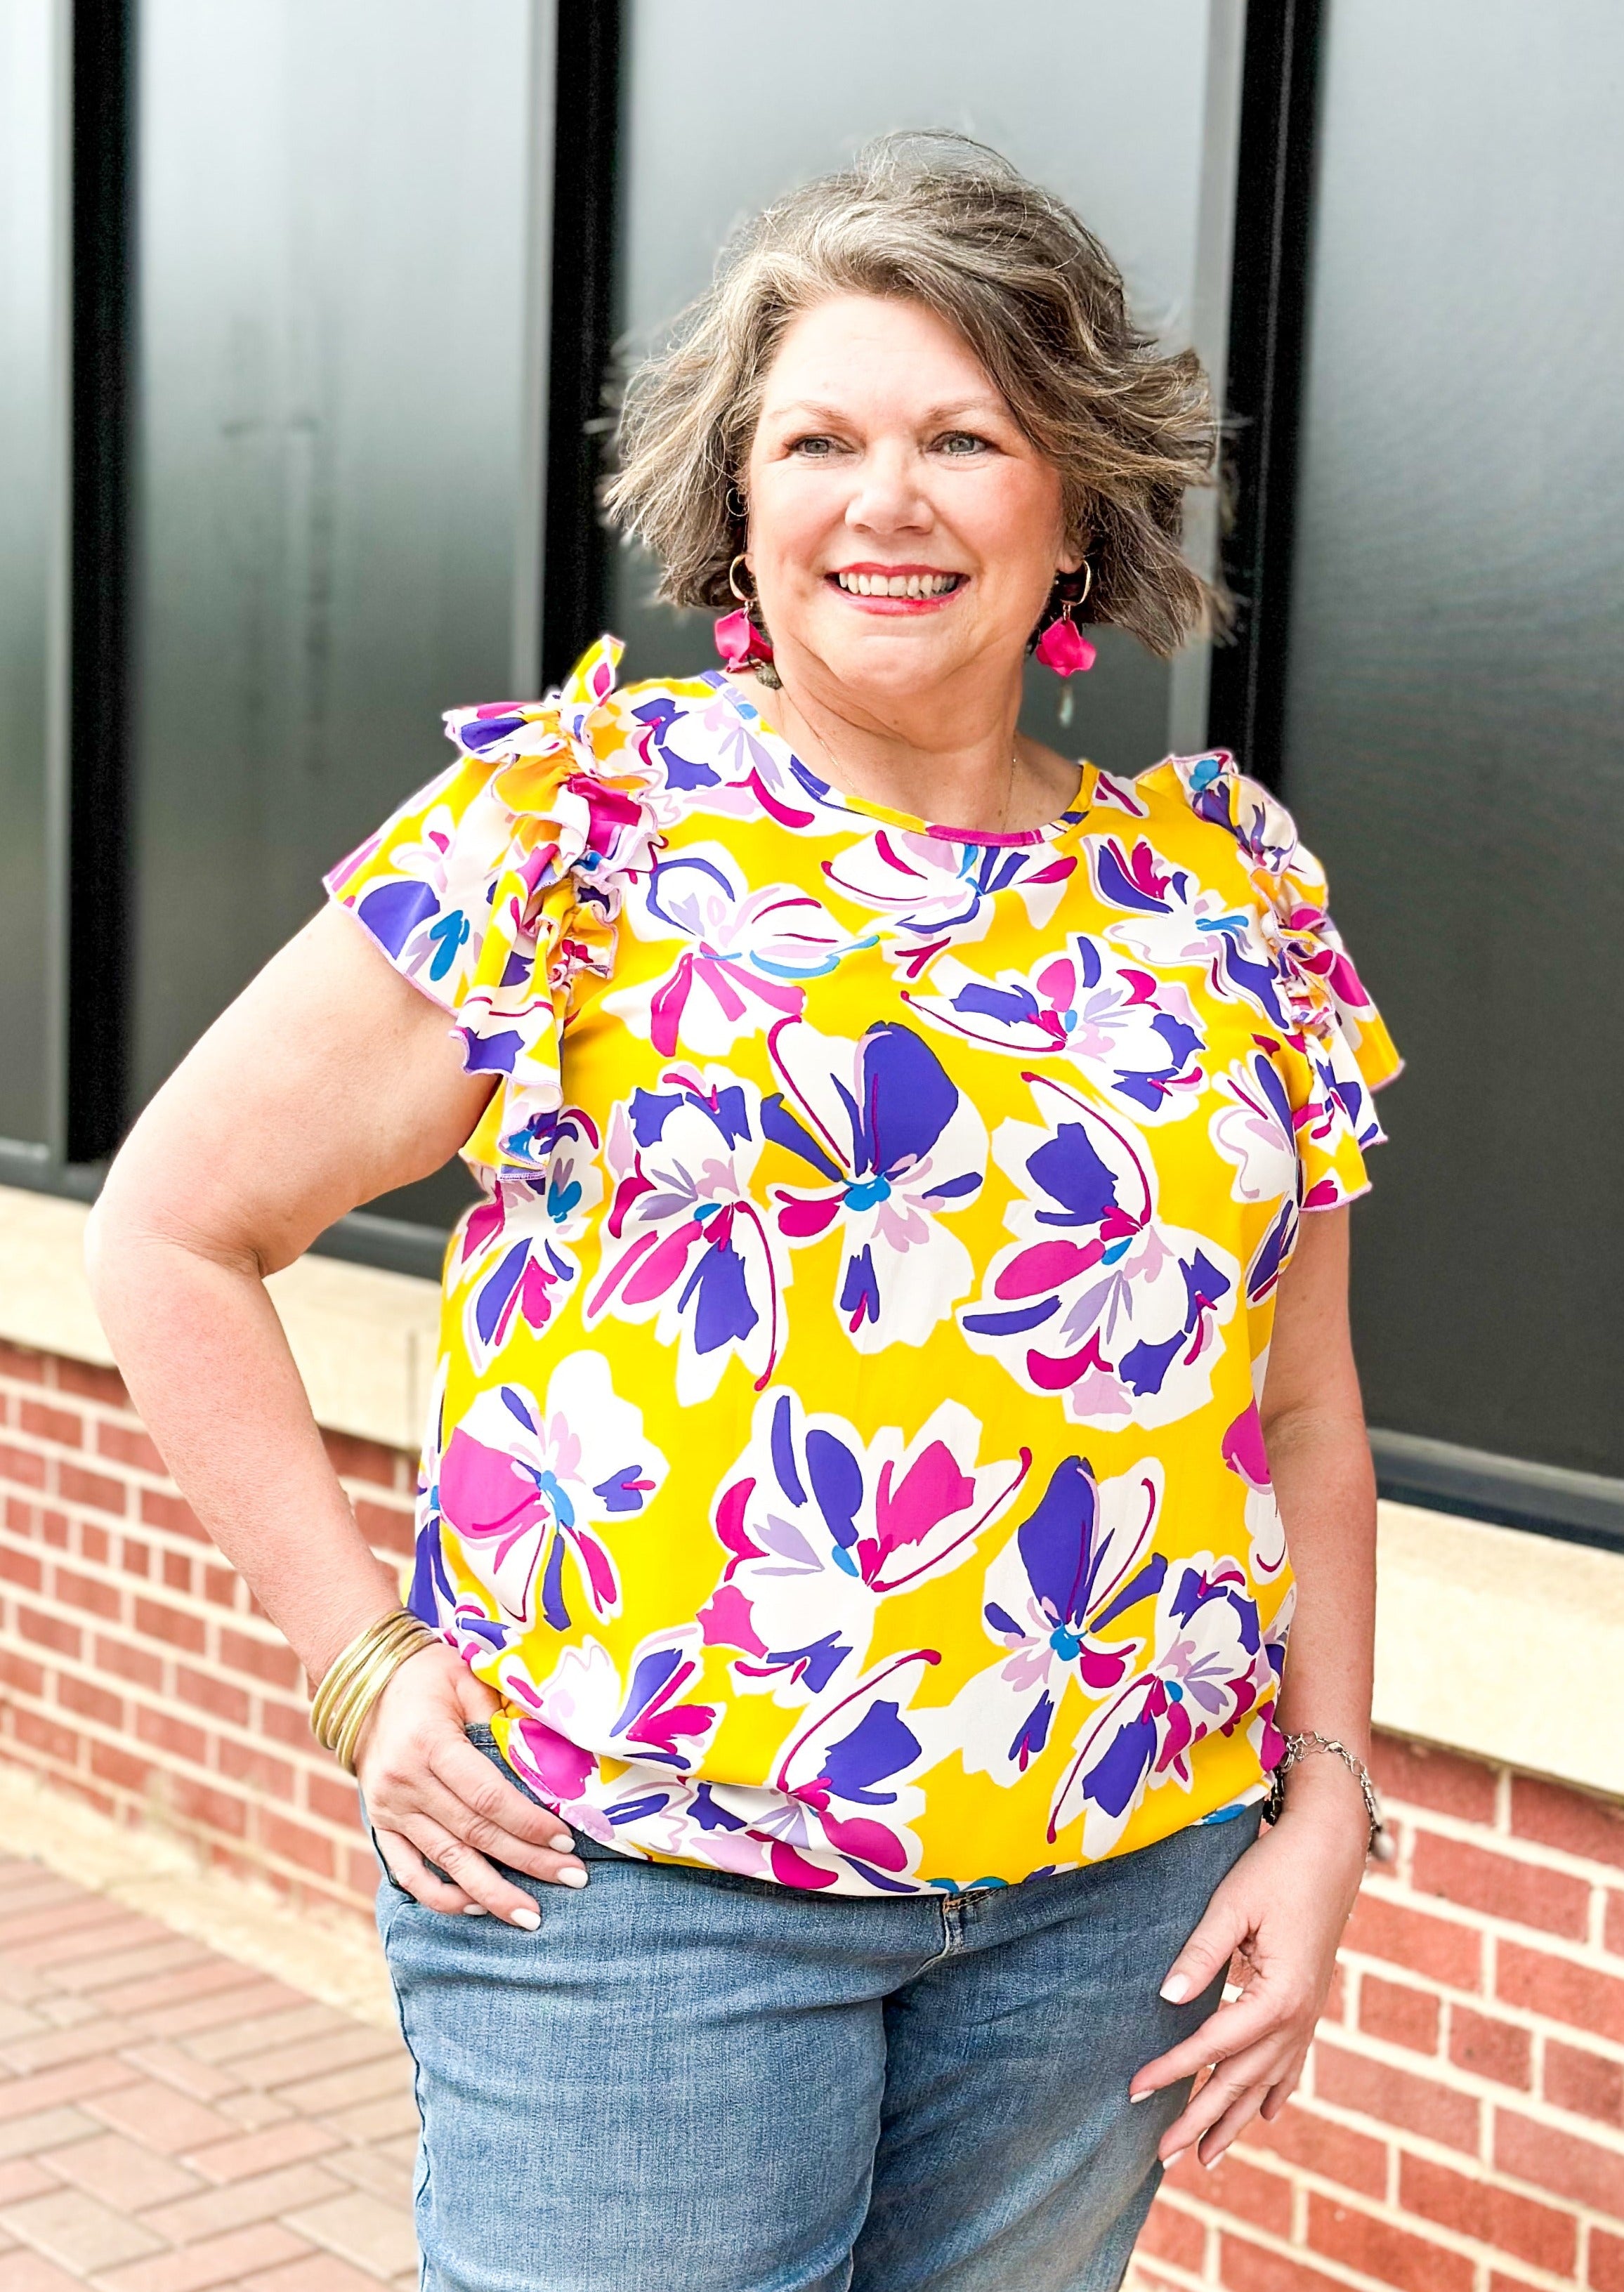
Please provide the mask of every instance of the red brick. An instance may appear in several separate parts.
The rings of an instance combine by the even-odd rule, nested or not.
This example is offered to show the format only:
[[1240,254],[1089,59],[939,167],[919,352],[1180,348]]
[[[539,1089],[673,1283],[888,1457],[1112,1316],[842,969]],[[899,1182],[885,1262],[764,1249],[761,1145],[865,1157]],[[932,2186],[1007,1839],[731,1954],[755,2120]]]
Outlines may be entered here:
[[368,1848],[345,1848],[339,1858],[342,1881],[351,1894],[362,1903],[370,1903],[375,1897],[379,1881],[379,1875],[376,1859]]
[[117,1618],[120,1612],[120,1595],[115,1587],[58,1565],[54,1572],[55,1596],[64,1602],[87,1610],[107,1618]]
[[303,1751],[308,1751],[311,1742],[308,1707],[303,1700],[287,1703],[268,1697],[261,1705],[258,1731],[267,1738]]
[[246,1808],[240,1800],[195,1778],[171,1772],[166,1788],[170,1803],[180,1818],[237,1837],[246,1834]]
[[32,1537],[36,1532],[36,1507],[9,1493],[4,1497],[4,1526],[10,1533],[24,1537]]
[[1320,2040],[1314,2047],[1314,2096],[1450,2146],[1475,2153],[1478,2145],[1479,2104],[1475,2099],[1434,2081]]
[[1226,2231],[1221,2239],[1220,2281],[1227,2292],[1345,2292],[1344,2280],[1335,2280],[1299,2260],[1273,2252]]
[[0,1683],[24,1695],[36,1698],[43,1693],[45,1675],[43,1667],[0,1647]]
[[1513,1781],[1511,1823],[1513,1834],[1580,1857],[1624,1868],[1624,1807],[1555,1783],[1518,1776]]
[[1201,2223],[1164,2203],[1153,2203],[1135,2247],[1135,2255],[1167,2260],[1196,2274],[1201,2267],[1205,2244],[1205,2230]]
[[111,1368],[61,1358],[56,1360],[56,1382],[58,1388],[101,1403],[108,1407],[127,1409],[130,1405],[127,1391],[118,1372]]
[[139,1597],[134,1602],[133,1621],[137,1631],[144,1636],[184,1648],[194,1653],[201,1653],[206,1643],[206,1627],[200,1619],[182,1610]]
[[139,1516],[143,1523],[174,1533],[188,1535],[199,1541],[209,1541],[205,1530],[190,1506],[178,1496],[142,1487],[139,1495]]
[[1449,2054],[1455,2065],[1479,2076],[1525,2090],[1531,2086],[1531,2037],[1528,2030],[1458,2005],[1451,2008]]
[[18,1603],[17,1627],[21,1636],[77,1660],[81,1651],[82,1634],[77,1626]]
[[1336,2203],[1329,2197],[1310,2193],[1307,2242],[1316,2251],[1402,2292],[1471,2292],[1475,2272],[1473,2261],[1381,2220]]
[[1458,1840],[1422,1832],[1415,1843],[1412,1883],[1418,1892],[1440,1895],[1491,1916],[1542,1928],[1572,1941],[1584,1940],[1588,1930],[1590,1886],[1587,1880],[1534,1863],[1523,1862]]
[[79,1529],[79,1554],[87,1563],[100,1567],[109,1566],[111,1554],[111,1538],[106,1529],[89,1521],[83,1521]]
[[1345,2020],[1348,1984],[1345,1970],[1339,1964],[1335,1967],[1320,2018],[1321,2022],[1340,2022]]
[[1616,2125],[1624,2125],[1624,2063],[1551,2039],[1545,2048],[1543,2086],[1545,2099],[1554,2106]]
[[149,1576],[153,1547],[141,1540],[125,1536],[120,1538],[120,1567],[125,1572],[145,1578]]
[[1547,2195],[1561,2197],[1617,2218],[1624,2218],[1624,2154],[1583,2140],[1566,2129],[1554,2128],[1507,2109],[1496,2109],[1493,2151],[1495,2166],[1508,2175],[1531,2183]]
[[43,1566],[34,1554],[9,1545],[0,1545],[0,1578],[38,1594],[43,1586]]
[[176,1665],[174,1691],[178,1698],[225,1721],[241,1726],[247,1726],[251,1707],[249,1697],[242,1688],[183,1665]]
[[121,1730],[125,1723],[125,1709],[121,1699],[101,1688],[69,1675],[61,1675],[56,1682],[56,1700],[62,1708],[114,1731]]
[[415,1521],[411,1508],[392,1508],[358,1499],[352,1507],[357,1522],[370,1546],[400,1557],[410,1556],[414,1547]]
[[1368,1973],[1361,1982],[1359,1995],[1359,2026],[1372,2037],[1427,2054],[1437,2052],[1441,2005],[1436,1994],[1413,1987],[1393,1983]]
[[1378,1734],[1372,1743],[1369,1769],[1382,1796],[1463,1820],[1490,1825],[1495,1820],[1498,1771],[1480,1762],[1391,1736]]
[[164,1679],[163,1661],[149,1650],[125,1641],[99,1634],[95,1642],[95,1660],[98,1670],[111,1672],[156,1691],[161,1691]]
[[335,1775],[311,1769],[304,1776],[304,1801],[311,1812],[319,1818],[340,1826],[353,1826],[358,1819],[358,1802],[355,1783],[343,1781]]
[[146,1432],[101,1421],[96,1427],[96,1449],[99,1454],[133,1468],[148,1472],[158,1477],[166,1477],[166,1467],[157,1448]]
[[221,1628],[219,1641],[221,1664],[289,1690],[297,1688],[302,1676],[300,1667],[291,1650],[282,1642],[260,1641],[239,1632]]
[[79,1738],[66,1727],[37,1713],[19,1707],[11,1713],[11,1723],[15,1741],[69,1769],[77,1763]]
[[57,1492],[66,1503],[93,1507],[121,1517],[126,1510],[129,1484],[62,1461],[57,1465]]
[[334,1875],[334,1853],[332,1843],[323,1834],[262,1808],[256,1808],[256,1828],[259,1838],[270,1852],[325,1879]]
[[193,1590],[193,1562],[189,1555],[166,1550],[161,1556],[161,1574],[164,1586],[190,1597]]
[[345,1479],[369,1483],[379,1489],[394,1489],[402,1453],[378,1443],[351,1435],[324,1430],[322,1436],[327,1453],[335,1471]]
[[1415,2155],[1401,2157],[1399,2202],[1401,2208],[1555,2274],[1571,2274],[1577,2264],[1578,2225],[1571,2214],[1488,2184],[1483,2181]]
[[242,1581],[231,1569],[225,1567],[206,1569],[204,1583],[204,1596],[212,1603],[234,1610],[238,1604]]
[[1624,2043],[1624,1980],[1533,1949],[1507,1941],[1500,1944],[1497,1956],[1497,1991],[1504,2002],[1568,2024],[1612,2042]]
[[1589,2240],[1588,2280],[1595,2292],[1624,2292],[1624,2239],[1593,2226]]
[[0,1477],[30,1487],[43,1488],[45,1482],[46,1468],[44,1457],[37,1452],[20,1449],[10,1443],[0,1443]]
[[6,1340],[0,1340],[0,1376],[36,1384],[43,1384],[45,1377],[45,1356],[36,1350],[20,1347]]
[[206,1764],[207,1738],[203,1730],[175,1718],[169,1714],[143,1705],[136,1707],[136,1738],[156,1748],[200,1766]]
[[1291,2234],[1292,2182],[1286,2174],[1269,2171],[1229,2151],[1212,2169],[1200,2166],[1192,2151],[1168,2177],[1171,2186],[1256,2228],[1286,2240]]
[[66,1514],[53,1510],[42,1510],[39,1515],[41,1535],[47,1544],[57,1549],[66,1551],[69,1546],[71,1536],[71,1523]]
[[1624,1893],[1613,1892],[1607,1896],[1604,1926],[1604,1948],[1612,1955],[1624,1957]]
[[78,1448],[83,1444],[83,1418],[77,1413],[52,1408],[41,1402],[25,1400],[17,1408],[15,1420],[19,1429],[31,1437],[50,1441],[61,1446]]
[[136,1758],[115,1745],[101,1741],[93,1741],[89,1747],[90,1771],[103,1780],[123,1790],[144,1796],[157,1771],[149,1762]]
[[1430,1915],[1403,1906],[1369,1884],[1360,1896],[1344,1936],[1344,1947],[1459,1989],[1475,1991],[1482,1987],[1483,1938],[1477,1932],[1442,1917]]
[[295,1795],[295,1771],[287,1762],[255,1745],[244,1745],[226,1737],[217,1743],[216,1763],[221,1774],[246,1786],[254,1794],[289,1802]]

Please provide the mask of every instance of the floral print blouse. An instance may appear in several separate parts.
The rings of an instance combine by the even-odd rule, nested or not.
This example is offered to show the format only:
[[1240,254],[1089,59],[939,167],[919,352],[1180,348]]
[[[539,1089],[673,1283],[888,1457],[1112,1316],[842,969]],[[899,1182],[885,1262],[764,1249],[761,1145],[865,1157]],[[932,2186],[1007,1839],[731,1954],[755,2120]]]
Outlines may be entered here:
[[470,1069],[497,1080],[465,1153],[484,1190],[451,1239],[411,1603],[503,1697],[495,1731],[511,1766],[573,1827],[623,1850],[812,1889],[874,1895],[1009,1882],[1137,1848],[1260,1796],[1290,1604],[1289,1569],[1256,1411],[1277,1288],[1304,1211],[1341,1205],[1365,1189],[1364,1150],[1381,1138],[1369,1097],[1399,1061],[1324,909],[1324,878],[1281,806],[1221,754],[1171,758],[1131,782],[1085,765],[1073,808],[1044,830],[998,836],[939,828],[840,794],[808,770],[721,674],[614,689],[619,645],[605,638],[549,700],[454,711],[455,763],[327,879],[392,965],[448,1013]]

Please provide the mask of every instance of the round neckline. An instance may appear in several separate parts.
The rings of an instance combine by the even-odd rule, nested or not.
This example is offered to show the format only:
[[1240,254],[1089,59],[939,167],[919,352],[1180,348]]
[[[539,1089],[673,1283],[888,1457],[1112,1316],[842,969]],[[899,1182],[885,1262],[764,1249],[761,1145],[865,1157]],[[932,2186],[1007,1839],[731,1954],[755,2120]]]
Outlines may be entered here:
[[723,696],[741,722],[784,753],[796,770],[802,782],[836,800],[840,811],[905,832],[957,844],[993,849],[1028,849],[1061,841],[1087,817],[1098,769],[1086,759],[1079,761],[1079,787],[1071,805],[1055,820],[1031,829],[1003,833],[974,830],[936,823],[839,789],[812,771],[786,738],[755,705],[738,693],[724,671],[701,671],[702,679]]

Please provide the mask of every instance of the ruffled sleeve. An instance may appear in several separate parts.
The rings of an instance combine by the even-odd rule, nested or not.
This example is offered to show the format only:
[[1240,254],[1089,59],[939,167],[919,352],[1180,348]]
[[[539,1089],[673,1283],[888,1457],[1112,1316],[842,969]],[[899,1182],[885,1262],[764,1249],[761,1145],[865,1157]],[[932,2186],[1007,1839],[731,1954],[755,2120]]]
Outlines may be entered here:
[[562,1104],[561,1040],[577,975],[610,975],[623,883],[649,864],[654,835],[648,768],[610,703],[622,646],[606,636],[583,658],[560,691],[536,704],[500,704],[449,712],[444,721],[458,758],[325,878],[331,898],[352,913],[393,966],[454,1019],[467,1072],[497,1074],[501,1081],[463,1154],[474,1169],[499,1176],[535,1171],[545,1165]]
[[1198,817],[1225,827],[1234,837],[1257,896],[1257,924],[1265,945],[1284,1039],[1281,1061],[1296,1126],[1305,1209],[1334,1208],[1369,1189],[1363,1154],[1386,1138],[1375,1111],[1372,1094],[1402,1071],[1402,1061],[1328,913],[1325,871],[1300,840],[1290,814],[1268,790],[1240,772],[1229,754],[1217,753],[1174,760],[1186,798]]

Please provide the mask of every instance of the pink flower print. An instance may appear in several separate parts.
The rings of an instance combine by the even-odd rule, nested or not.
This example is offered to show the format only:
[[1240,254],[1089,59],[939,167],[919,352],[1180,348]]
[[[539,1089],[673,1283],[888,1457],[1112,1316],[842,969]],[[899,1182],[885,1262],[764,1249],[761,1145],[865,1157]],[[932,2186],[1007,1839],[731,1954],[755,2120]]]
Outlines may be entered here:
[[661,816],[699,811],[748,821],[764,817],[794,831],[812,827],[824,786],[791,760],[788,766],[778,750],[753,729],[760,720],[747,703],[727,690],[703,706],[657,696],[630,711],[642,730],[639,735],[640,752],[657,776],[657,785],[666,798]]
[[[562,1650],[551,1675],[537,1687],[517,1666],[501,1682],[513,1713],[503,1748],[510,1763],[543,1800],[578,1828],[608,1844],[623,1827],[635,1827],[688,1803],[692,1791],[677,1784],[702,1759],[721,1717],[719,1706],[692,1698],[701,1683],[703,1652],[696,1626],[690,1625],[644,1637],[634,1651],[624,1680],[611,1656],[593,1638]],[[611,1760],[617,1771],[611,1784],[600,1780],[600,1761]]]
[[456,1536],[471,1573],[494,1595],[498,1615],[567,1630],[572,1622],[565,1587],[565,1561],[572,1554],[588,1606],[601,1618],[618,1612],[618,1578],[611,1555],[594,1529],[599,1523],[641,1515],[666,1477],[666,1460],[643,1434],[641,1410],[615,1393],[607,1361],[601,1354],[577,1352],[560,1362],[549,1383],[545,1409],[522,1385],[506,1384],[480,1392],[451,1434],[440,1465],[438,1507]]
[[1253,1582],[1261,1586],[1272,1582],[1284,1571],[1288,1558],[1284,1527],[1275,1497],[1258,1408],[1254,1400],[1227,1428],[1221,1445],[1224,1462],[1248,1487],[1245,1513],[1249,1541],[1248,1572]]
[[781,1246],[751,1197],[750,1182],[761,1149],[759,1098],[753,1086],[715,1071],[674,1066],[653,1091],[640,1088],[611,1115],[605,1154],[613,1186],[602,1271],[585,1304],[588,1325],[605,1311],[630,1320],[654,1320],[659,1343],[678,1347],[677,1392],[684,1407],[714,1394],[729,1360],[738,1358],[760,1388],[768,1382],[783,1340],[781,1295],[789,1277]]
[[1203,1037],[1186,989],[1124,961],[1092,936],[1075,934],[1064,953],[1046,957],[1033,973],[1003,972],[990,981],[949,956],[941,956],[930,972],[930,993],[905,992],[903,999],[931,1023],[1012,1055],[1065,1057],[1134,1119],[1154,1122],[1179,1118],[1192,1111],[1204,1086]]
[[1118,811],[1131,819],[1143,819],[1148,817],[1149,809],[1132,779],[1096,770],[1091,797],[1091,808],[1103,808]]
[[580,1271],[576,1248],[603,1192],[595,1127],[582,1110],[570,1108],[554,1120],[545,1166],[538,1177],[498,1178],[491,1195],[469,1209],[454,1239],[449,1264],[453,1293],[463,1292],[463,1330],[469,1360],[482,1375],[519,1331],[537,1334],[548,1327],[569,1297]]
[[920,1345],[972,1287],[974,1271],[967,1250],[943,1221],[974,1198],[984,1180],[987,1150],[985,1126],[920,1036],[894,1022],[878,1022],[858,1039],[824,1037],[804,1022],[786,1021],[772,1029],[768,1049],[785,1088],[762,1102],[764,1134],[805,1166],[817,1183],[773,1188],[779,1230],[793,1246],[813,1244],[836,1231],[842,1241],[835,1301],[847,1334],[860,1352],[873,1352],[894,1342]]
[[1014,1497],[1030,1466],[1028,1454],[984,1466],[977,1462],[982,1427],[961,1403],[943,1401],[911,1441],[889,1426],[865,1445],[850,1424],[830,1415],[809,1418],[794,1394],[780,1389],[758,1402],[751,1440],[715,1500],[716,1534],[730,1555],[721,1583],[699,1618],[707,1643],[738,1650],[732,1677],[744,1691],[770,1691],[780,1705],[803,1705],[862,1668],[881,1600],[958,1568]]
[[672,1056],[680,1045],[707,1056],[722,1055],[739,1038],[786,1016],[798,1016],[804,1004],[804,981],[831,973],[844,956],[875,940],[852,939],[815,900],[783,884],[748,892],[730,856],[720,846],[699,846],[655,866],[627,904],[627,918],[641,939],[680,938],[686,942],[673,970],[662,978],[610,995],[604,1007],[651,1041],[661,1056]]
[[1051,1842],[1081,1819],[1080,1857],[1087,1862],[1114,1849],[1147,1790],[1173,1781],[1187,1792],[1192,1782],[1188,1754],[1196,1742],[1218,1731],[1228,1732],[1273,1699],[1277,1678],[1246,1577],[1236,1560],[1205,1554],[1169,1563],[1157,1599],[1150,1661],[1090,1717],[1074,1743],[1076,1755],[1054,1796],[1047,1834]]
[[1041,1498],[986,1570],[983,1617],[988,1634],[1006,1650],[1001,1659],[961,1689],[952,1706],[955,1736],[966,1771],[988,1773],[1003,1785],[1014,1784],[1048,1745],[1057,1714],[1073,1686],[1092,1698],[1121,1683],[1142,1650],[1148,1618],[1143,1607],[1160,1587],[1168,1562],[1151,1550],[1163,1493],[1163,1471],[1154,1458],[1101,1483],[1087,1461],[1072,1455],[1056,1467]]
[[1257,1305],[1273,1295],[1294,1250],[1298,1230],[1301,1172],[1297,1138],[1300,1118],[1292,1110],[1283,1080],[1272,1055],[1280,1046],[1267,1037],[1259,1037],[1251,1058],[1216,1078],[1223,1104],[1209,1117],[1208,1135],[1220,1155],[1235,1167],[1230,1192],[1238,1202],[1274,1204],[1274,1215],[1248,1268],[1245,1287],[1248,1303]]
[[1061,1394],[1070,1419],[1109,1430],[1132,1424],[1151,1430],[1176,1421],[1208,1400],[1223,1327],[1233,1313],[1239,1268],[1216,1241],[1158,1218],[1156,1166],[1142,1135],[1061,1084],[1027,1074],[1044,1126],[1006,1121],[993,1141],[994,1156],[1018,1189],[1004,1220],[1017,1239],[988,1266],[980,1297],[958,1315],[970,1345],[992,1355],[1027,1391]]
[[1103,904],[1127,910],[1129,919],[1106,926],[1106,938],[1130,956],[1160,969],[1198,965],[1206,972],[1211,990],[1224,1001],[1248,998],[1275,1025],[1289,1031],[1292,1022],[1280,995],[1277,973],[1263,923],[1250,903],[1237,903],[1203,884],[1190,870],[1170,866],[1150,842],[1124,843],[1115,837],[1089,837],[1085,844],[1095,889]]
[[1050,921],[1078,865],[1072,855],[1058,853],[1038,837],[1027,845],[977,844],[940,834],[883,827],[824,865],[824,875],[836,892],[887,918],[897,941],[889,951],[909,976],[917,978],[929,960],[949,943],[978,940],[985,934],[1000,893],[1018,896],[1033,927],[1041,928]]

